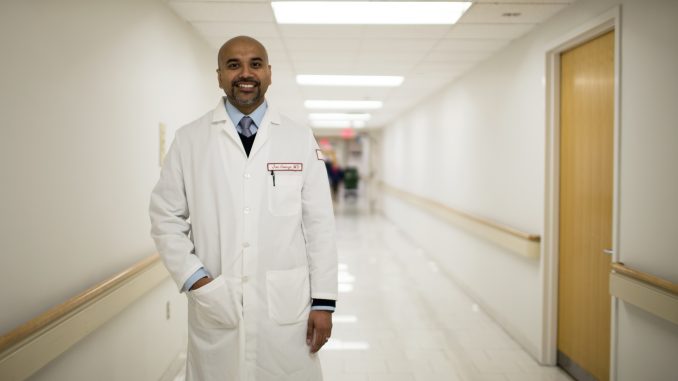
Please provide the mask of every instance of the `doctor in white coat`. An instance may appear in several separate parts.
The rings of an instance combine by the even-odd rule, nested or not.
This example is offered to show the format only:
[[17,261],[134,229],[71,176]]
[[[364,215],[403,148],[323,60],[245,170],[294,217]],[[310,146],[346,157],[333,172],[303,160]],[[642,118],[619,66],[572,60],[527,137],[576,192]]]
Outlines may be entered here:
[[323,379],[316,353],[330,337],[337,290],[337,258],[332,205],[326,169],[310,128],[297,126],[279,115],[263,96],[271,82],[271,70],[265,48],[257,40],[242,36],[227,41],[218,52],[218,84],[227,94],[213,110],[179,130],[165,159],[159,180],[151,195],[150,210],[153,238],[170,275],[188,298],[188,342],[187,381],[314,381]]

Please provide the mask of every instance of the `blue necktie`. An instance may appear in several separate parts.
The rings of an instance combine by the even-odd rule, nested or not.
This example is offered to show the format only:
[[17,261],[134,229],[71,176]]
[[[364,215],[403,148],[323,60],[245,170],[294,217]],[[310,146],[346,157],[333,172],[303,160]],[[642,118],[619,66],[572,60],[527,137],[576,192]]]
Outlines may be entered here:
[[253,120],[248,116],[244,116],[240,121],[238,124],[241,130],[240,132],[243,136],[248,137],[252,136],[253,134],[251,130],[250,129],[251,124],[252,126]]

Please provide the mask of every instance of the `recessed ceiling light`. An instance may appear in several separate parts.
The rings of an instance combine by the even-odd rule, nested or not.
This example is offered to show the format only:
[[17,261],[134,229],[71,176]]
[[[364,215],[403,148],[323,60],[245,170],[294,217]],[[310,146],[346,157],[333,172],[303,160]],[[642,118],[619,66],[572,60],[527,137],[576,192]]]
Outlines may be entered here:
[[276,20],[280,24],[417,24],[430,24],[447,25],[454,24],[470,6],[472,2],[454,2],[432,1],[427,2],[385,1],[273,1],[271,3]]
[[324,109],[347,110],[357,110],[378,109],[383,107],[383,102],[366,100],[362,101],[340,100],[308,100],[304,102],[305,107],[309,109]]
[[366,121],[370,119],[371,115],[367,113],[309,113],[309,119],[313,121],[323,120],[328,121]]
[[297,75],[296,80],[299,85],[320,86],[343,86],[366,87],[393,87],[400,86],[405,78],[401,76],[376,76],[354,75]]

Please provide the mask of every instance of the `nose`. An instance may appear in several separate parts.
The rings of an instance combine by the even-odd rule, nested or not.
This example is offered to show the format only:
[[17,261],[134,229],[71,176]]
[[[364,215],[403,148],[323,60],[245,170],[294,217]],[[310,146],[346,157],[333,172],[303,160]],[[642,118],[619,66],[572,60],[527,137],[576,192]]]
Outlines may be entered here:
[[251,72],[249,66],[245,65],[243,65],[242,68],[240,75],[240,77],[245,78],[247,78],[251,76]]

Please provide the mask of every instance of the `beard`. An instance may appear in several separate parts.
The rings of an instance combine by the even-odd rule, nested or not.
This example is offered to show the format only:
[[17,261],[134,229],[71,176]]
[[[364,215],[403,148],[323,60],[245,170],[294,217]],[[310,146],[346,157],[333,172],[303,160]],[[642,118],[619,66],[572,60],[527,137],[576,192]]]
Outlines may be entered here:
[[248,98],[240,97],[237,92],[236,94],[236,89],[234,89],[233,94],[233,98],[236,103],[240,105],[246,105],[246,106],[250,105],[255,104],[261,99],[260,91],[257,87],[255,94],[252,98]]
[[[260,81],[253,78],[242,78],[235,81],[233,81],[231,91],[234,102],[240,105],[247,106],[255,104],[260,101],[261,98]],[[240,82],[247,82],[255,84],[254,90],[254,94],[248,94],[244,96],[240,96],[239,92],[240,88],[238,86]]]

